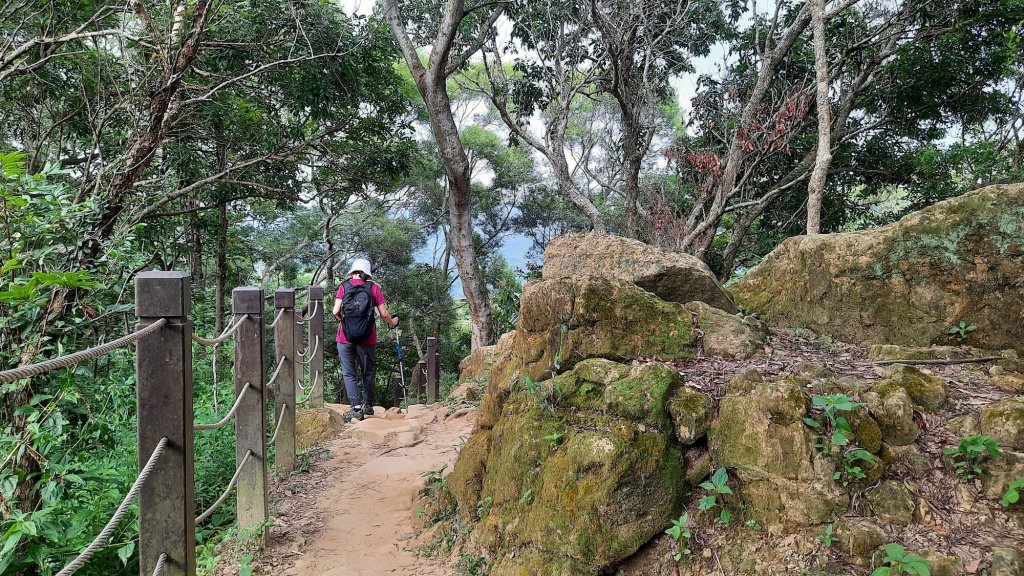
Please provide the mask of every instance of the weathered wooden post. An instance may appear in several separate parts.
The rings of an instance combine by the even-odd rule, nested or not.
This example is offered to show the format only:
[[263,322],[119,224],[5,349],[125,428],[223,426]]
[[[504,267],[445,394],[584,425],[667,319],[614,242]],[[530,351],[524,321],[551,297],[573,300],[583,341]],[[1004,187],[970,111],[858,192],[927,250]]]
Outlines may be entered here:
[[139,341],[137,345],[137,361],[138,459],[140,470],[149,460],[159,442],[166,436],[167,444],[139,493],[140,575],[152,575],[162,554],[166,554],[163,576],[192,576],[196,575],[194,472],[194,447],[191,344],[192,326],[189,319],[191,295],[190,275],[183,272],[141,272],[136,278],[136,312],[141,327],[166,318],[167,324],[157,332]]
[[283,313],[279,323],[275,330],[276,363],[284,359],[280,374],[275,382],[275,428],[280,425],[275,442],[275,466],[286,474],[294,469],[295,459],[295,412],[297,365],[295,361],[296,351],[296,333],[298,327],[295,320],[295,291],[291,289],[280,289],[275,292],[275,303],[276,313]]
[[312,317],[309,322],[309,345],[315,347],[315,353],[309,361],[308,370],[313,387],[310,399],[310,406],[315,408],[324,407],[324,372],[323,374],[325,348],[328,344],[324,334],[324,288],[320,286],[310,286],[308,290],[308,301],[312,309]]
[[439,400],[437,370],[437,341],[435,337],[427,337],[427,349],[426,400],[429,405]]
[[418,403],[424,403],[426,395],[426,385],[427,363],[425,360],[420,360],[417,364],[414,376],[414,388]]
[[269,517],[266,470],[266,433],[265,372],[264,357],[263,290],[255,287],[238,287],[232,291],[232,303],[235,322],[244,322],[235,334],[235,349],[234,378],[236,399],[244,390],[245,396],[240,402],[235,419],[236,443],[236,462],[242,462],[248,451],[252,450],[252,456],[241,470],[237,486],[238,527],[240,532],[257,527],[262,532],[258,535],[263,543],[265,535],[262,529]]

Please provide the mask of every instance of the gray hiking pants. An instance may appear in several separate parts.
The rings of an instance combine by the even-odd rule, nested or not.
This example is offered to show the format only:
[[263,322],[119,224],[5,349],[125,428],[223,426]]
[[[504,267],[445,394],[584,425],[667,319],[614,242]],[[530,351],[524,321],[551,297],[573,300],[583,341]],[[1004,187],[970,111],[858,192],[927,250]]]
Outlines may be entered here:
[[[368,405],[373,406],[374,399],[376,366],[375,361],[375,353],[376,345],[363,345],[345,344],[337,343],[339,355],[343,370],[343,379],[347,396],[352,406]],[[356,366],[357,360],[362,378],[362,395],[356,373]]]

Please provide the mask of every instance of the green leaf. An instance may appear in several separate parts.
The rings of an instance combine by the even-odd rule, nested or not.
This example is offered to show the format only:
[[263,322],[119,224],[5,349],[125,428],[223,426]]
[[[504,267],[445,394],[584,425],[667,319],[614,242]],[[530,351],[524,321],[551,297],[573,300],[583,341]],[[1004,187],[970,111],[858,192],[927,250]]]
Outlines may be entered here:
[[811,418],[803,418],[803,422],[808,426],[812,428],[816,429],[820,428],[820,423],[817,421]]
[[117,550],[117,555],[121,560],[124,566],[127,566],[128,562],[131,558],[134,552],[135,548],[135,542],[131,541]]
[[728,480],[728,475],[726,470],[724,467],[720,467],[712,476],[711,481],[715,486],[722,486],[726,484]]
[[699,510],[704,511],[708,510],[712,508],[716,505],[717,498],[713,495],[709,495],[701,498],[698,506]]

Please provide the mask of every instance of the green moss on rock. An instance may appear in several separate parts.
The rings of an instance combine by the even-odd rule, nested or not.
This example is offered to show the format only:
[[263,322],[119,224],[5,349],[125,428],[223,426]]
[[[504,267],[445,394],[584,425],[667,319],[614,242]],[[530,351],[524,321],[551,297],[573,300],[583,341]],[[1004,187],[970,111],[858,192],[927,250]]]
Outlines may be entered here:
[[668,403],[668,408],[677,438],[683,446],[690,446],[706,434],[710,426],[712,403],[711,398],[696,390],[685,387],[679,387],[672,395]]
[[1024,398],[1014,398],[989,405],[982,410],[980,416],[980,426],[982,433],[991,437],[1004,449],[1024,451]]
[[887,377],[897,383],[905,389],[912,401],[924,411],[933,412],[940,410],[947,400],[948,388],[944,381],[930,373],[920,370],[913,366],[896,364],[889,367],[886,372]]

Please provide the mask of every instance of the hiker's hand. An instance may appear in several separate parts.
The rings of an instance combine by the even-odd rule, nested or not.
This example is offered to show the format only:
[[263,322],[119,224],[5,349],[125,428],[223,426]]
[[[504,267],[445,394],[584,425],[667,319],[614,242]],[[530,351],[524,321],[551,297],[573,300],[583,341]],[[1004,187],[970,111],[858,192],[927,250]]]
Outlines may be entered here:
[[333,312],[333,316],[339,321],[343,320],[342,319],[342,315],[341,314],[337,312]]
[[392,317],[393,323],[390,325],[393,327],[397,327],[399,323],[399,315],[395,314]]

